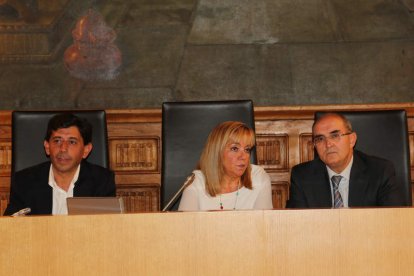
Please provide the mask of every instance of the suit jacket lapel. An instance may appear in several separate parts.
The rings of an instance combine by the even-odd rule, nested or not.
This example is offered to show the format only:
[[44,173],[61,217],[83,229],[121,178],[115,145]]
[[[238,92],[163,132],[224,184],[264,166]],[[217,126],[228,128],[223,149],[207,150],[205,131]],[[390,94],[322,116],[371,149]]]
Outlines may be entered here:
[[365,199],[365,191],[367,191],[368,180],[368,176],[366,173],[366,165],[359,156],[357,151],[354,151],[354,157],[353,164],[351,170],[349,185],[349,193],[348,204],[350,207],[355,206],[362,206]]
[[74,195],[75,197],[82,196],[91,196],[91,190],[93,181],[91,176],[90,171],[87,167],[88,167],[88,163],[86,161],[82,161],[81,164],[78,180],[76,181],[74,189]]

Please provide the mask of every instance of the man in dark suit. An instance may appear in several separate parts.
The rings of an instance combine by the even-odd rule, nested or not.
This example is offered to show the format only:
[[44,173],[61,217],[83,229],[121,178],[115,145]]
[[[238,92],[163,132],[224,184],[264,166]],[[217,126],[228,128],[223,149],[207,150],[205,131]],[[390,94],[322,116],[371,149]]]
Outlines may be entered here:
[[107,169],[87,162],[86,159],[92,149],[92,128],[89,122],[70,113],[63,113],[55,116],[49,121],[44,143],[45,152],[50,157],[50,161],[19,171],[12,176],[10,199],[4,215],[10,215],[24,208],[31,208],[31,214],[67,214],[66,198],[70,197],[89,196],[115,196],[115,186],[114,173]]
[[370,206],[406,206],[399,187],[396,183],[395,170],[392,162],[378,157],[370,156],[353,149],[357,140],[357,136],[350,123],[343,115],[336,113],[326,113],[315,121],[312,129],[314,145],[319,156],[311,161],[300,164],[292,168],[289,200],[286,208],[311,208],[332,207],[336,208]]

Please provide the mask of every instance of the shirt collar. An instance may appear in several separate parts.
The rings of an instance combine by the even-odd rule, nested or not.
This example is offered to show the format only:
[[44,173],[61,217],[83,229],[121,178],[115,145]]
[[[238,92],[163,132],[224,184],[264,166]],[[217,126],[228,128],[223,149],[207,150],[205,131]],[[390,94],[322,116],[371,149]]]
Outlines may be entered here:
[[350,174],[353,162],[353,156],[352,156],[350,161],[346,168],[341,172],[339,173],[334,172],[334,171],[327,166],[326,167],[328,172],[329,178],[330,179],[335,175],[340,175],[344,178],[348,180],[350,179]]
[[[51,163],[49,171],[49,177],[48,182],[49,186],[50,186],[54,189],[61,189],[57,184],[54,177],[53,168]],[[80,163],[77,168],[73,178],[69,187],[69,190],[74,188],[75,184],[78,179],[80,170]]]

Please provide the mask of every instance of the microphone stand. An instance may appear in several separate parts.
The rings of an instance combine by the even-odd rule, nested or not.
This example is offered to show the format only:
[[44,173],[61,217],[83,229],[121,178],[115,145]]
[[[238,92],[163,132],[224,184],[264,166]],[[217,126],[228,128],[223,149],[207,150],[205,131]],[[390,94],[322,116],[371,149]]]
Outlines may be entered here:
[[186,181],[184,183],[178,191],[162,210],[163,212],[169,210],[170,207],[174,204],[178,197],[182,194],[183,190],[187,187],[194,181],[195,175],[193,172],[191,175],[187,177]]

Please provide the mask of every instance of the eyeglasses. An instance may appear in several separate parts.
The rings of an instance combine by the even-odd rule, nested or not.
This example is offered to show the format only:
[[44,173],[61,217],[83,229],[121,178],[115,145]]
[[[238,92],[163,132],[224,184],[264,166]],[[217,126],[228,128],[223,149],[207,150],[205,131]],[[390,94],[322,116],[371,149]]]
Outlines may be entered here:
[[317,136],[313,138],[313,142],[315,146],[320,145],[323,143],[326,143],[327,139],[331,139],[330,140],[335,142],[339,142],[342,136],[344,136],[352,134],[354,132],[350,132],[342,134],[339,132],[334,132],[330,134],[329,135],[328,137],[321,135]]

